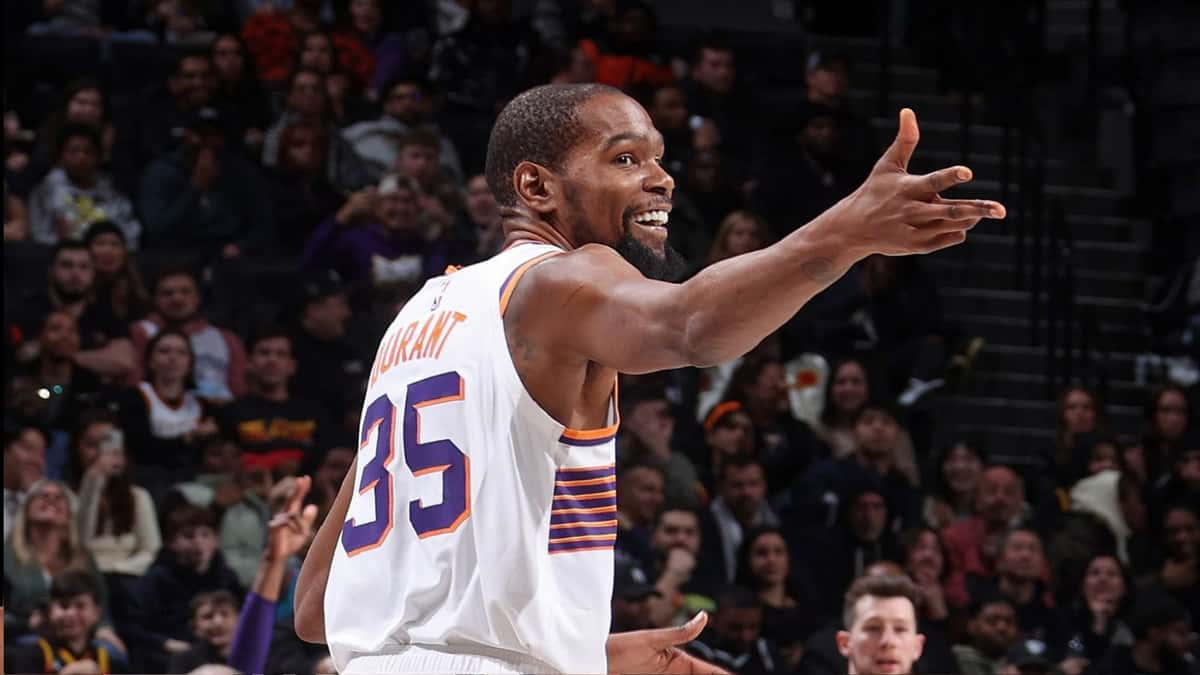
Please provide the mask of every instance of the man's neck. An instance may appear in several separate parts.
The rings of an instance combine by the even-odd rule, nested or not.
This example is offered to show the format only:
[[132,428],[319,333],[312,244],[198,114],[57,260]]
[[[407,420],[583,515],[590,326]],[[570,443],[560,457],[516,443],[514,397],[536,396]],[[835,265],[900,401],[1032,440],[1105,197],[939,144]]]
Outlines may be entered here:
[[874,471],[881,476],[885,476],[891,471],[892,465],[891,458],[885,455],[879,456],[869,454],[865,451],[861,450],[855,455],[858,459],[860,466]]
[[760,599],[765,603],[773,607],[782,607],[788,605],[788,597],[784,586],[781,584],[776,586],[767,588],[759,592]]
[[85,635],[84,636],[78,637],[68,640],[63,640],[62,643],[70,650],[73,655],[78,655],[83,654],[88,647],[90,642],[89,636]]
[[60,358],[51,356],[47,356],[41,360],[38,372],[43,382],[58,383],[65,382],[70,379],[73,368],[73,362]]
[[1024,605],[1033,600],[1037,590],[1037,584],[1036,580],[1028,580],[1020,579],[1007,575],[1003,575],[999,577],[999,588],[1002,594],[1014,601],[1018,605]]
[[167,382],[155,381],[152,386],[161,399],[168,401],[176,401],[183,397],[185,390],[182,382]]
[[288,389],[286,385],[266,386],[260,384],[255,386],[254,390],[255,394],[264,399],[275,402],[283,402],[289,399]]
[[512,207],[500,206],[501,225],[505,233],[505,239],[502,248],[507,248],[514,244],[522,242],[549,244],[564,250],[571,250],[578,247],[576,243],[525,207]]

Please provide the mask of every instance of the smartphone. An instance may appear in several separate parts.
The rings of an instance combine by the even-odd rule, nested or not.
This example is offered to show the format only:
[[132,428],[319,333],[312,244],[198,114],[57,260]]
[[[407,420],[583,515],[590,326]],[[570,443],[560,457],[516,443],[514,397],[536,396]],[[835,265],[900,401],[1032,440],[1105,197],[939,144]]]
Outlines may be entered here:
[[122,454],[124,450],[124,435],[122,431],[118,429],[110,429],[100,440],[98,446],[99,450],[102,455],[109,455]]

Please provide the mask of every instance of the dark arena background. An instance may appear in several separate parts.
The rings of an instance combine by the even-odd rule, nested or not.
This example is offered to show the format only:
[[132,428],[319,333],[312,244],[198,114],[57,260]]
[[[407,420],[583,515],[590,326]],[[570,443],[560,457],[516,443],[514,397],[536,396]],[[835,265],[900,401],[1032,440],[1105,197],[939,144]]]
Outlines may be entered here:
[[[1195,399],[1200,367],[1200,3],[1164,0],[811,0],[4,0],[4,673],[333,673],[327,648],[296,637],[292,597],[307,542],[278,543],[267,525],[308,475],[320,523],[357,452],[363,393],[380,337],[399,307],[425,280],[493,256],[503,243],[499,210],[482,175],[490,127],[507,100],[535,84],[600,82],[620,88],[644,105],[666,142],[663,164],[676,180],[668,237],[693,274],[710,264],[770,245],[855,190],[896,134],[900,108],[913,108],[921,131],[910,173],[966,164],[975,179],[945,195],[1001,201],[1008,218],[981,221],[962,244],[929,256],[866,258],[746,356],[716,366],[621,378],[614,631],[676,625],[704,608],[712,618],[687,651],[735,673],[847,673],[835,642],[846,588],[861,574],[905,573],[918,585],[918,625],[927,642],[916,672],[973,675],[1195,673],[1200,615],[1200,438]],[[266,602],[275,622],[238,620]]]

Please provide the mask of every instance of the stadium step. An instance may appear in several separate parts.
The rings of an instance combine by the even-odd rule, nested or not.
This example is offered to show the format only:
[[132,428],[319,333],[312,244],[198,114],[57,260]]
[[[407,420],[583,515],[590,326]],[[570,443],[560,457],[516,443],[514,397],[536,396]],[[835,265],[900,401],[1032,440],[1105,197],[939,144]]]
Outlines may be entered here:
[[[1126,276],[1141,274],[1144,269],[1144,251],[1139,245],[1116,242],[1077,241],[1071,249],[1072,259],[1078,271],[1100,272],[1113,271]],[[965,243],[953,249],[955,258],[982,263],[1013,263],[1018,238],[1011,235],[997,235],[972,232]],[[1049,241],[1047,237],[1043,243],[1043,263],[1050,260]],[[976,231],[988,227],[984,224],[976,228]],[[1027,263],[1032,264],[1031,254]],[[1044,267],[1044,272],[1048,274],[1049,270]],[[1031,245],[1032,237],[1026,243]]]
[[[1046,359],[1046,346],[987,345],[976,361],[976,372],[981,373],[999,372],[1029,375],[1046,375],[1048,371]],[[1111,379],[1131,381],[1135,380],[1135,354],[1128,352],[1111,352],[1105,356],[1103,366],[1106,375]],[[1075,364],[1081,364],[1085,362],[1076,344],[1072,352]],[[1056,351],[1057,358],[1062,359],[1063,353],[1061,349]],[[1094,362],[1097,355],[1091,355]]]
[[[1032,374],[999,372],[981,372],[973,376],[967,388],[968,395],[990,398],[1009,398],[1035,400],[1044,399],[1047,393],[1046,378],[1041,372]],[[1120,380],[1109,380],[1105,400],[1106,404],[1130,407],[1137,407],[1143,405],[1145,394],[1144,388],[1132,381]]]
[[[1028,291],[961,288],[942,289],[943,312],[949,316],[975,315],[984,314],[1000,317],[1015,317],[1028,316],[1030,295]],[[1090,310],[1100,323],[1109,322],[1137,323],[1142,317],[1142,305],[1141,301],[1105,297],[1078,295],[1075,300],[1077,308]],[[1040,297],[1043,303],[1049,302],[1044,292]]]
[[[952,250],[932,256],[924,262],[926,268],[935,278],[946,286],[998,290],[1027,290],[1017,285],[1020,281],[1016,275],[1016,265],[1011,259],[1006,262],[976,261],[967,256],[961,256]],[[1075,280],[1076,290],[1086,295],[1132,299],[1144,297],[1146,284],[1144,279],[1135,275],[1117,272],[1077,270]],[[1027,260],[1025,284],[1029,284],[1030,264]]]
[[[1036,400],[1006,397],[992,397],[959,395],[946,405],[946,414],[959,425],[987,425],[998,419],[1004,419],[1015,426],[1043,429],[1055,429],[1057,421],[1056,401]],[[1137,405],[1110,405],[1105,406],[1111,432],[1119,434],[1134,434],[1138,432],[1142,419],[1142,408]]]
[[[1033,339],[1046,340],[1047,324],[1039,322],[1036,336],[1032,332],[1032,325],[1029,317],[1000,316],[988,314],[954,315],[950,322],[966,335],[983,337],[989,346],[1003,345],[1018,346],[1029,345]],[[1126,323],[1101,323],[1097,326],[1098,334],[1091,336],[1089,341],[1092,347],[1112,351],[1139,352],[1146,346],[1146,337],[1141,330]],[[1072,337],[1077,345],[1083,340],[1078,332]]]

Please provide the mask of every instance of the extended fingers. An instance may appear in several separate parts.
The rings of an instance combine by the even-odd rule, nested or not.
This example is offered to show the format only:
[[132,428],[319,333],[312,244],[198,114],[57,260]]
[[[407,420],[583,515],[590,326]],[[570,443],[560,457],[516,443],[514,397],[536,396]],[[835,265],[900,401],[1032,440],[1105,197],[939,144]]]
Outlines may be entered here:
[[970,181],[973,177],[971,170],[964,166],[953,166],[919,176],[913,176],[913,182],[921,192],[935,195],[956,186]]
[[997,202],[986,200],[947,200],[938,198],[934,202],[920,205],[917,212],[917,223],[923,223],[937,220],[954,221],[977,221],[984,218],[1000,219],[1006,216],[1006,209]]

